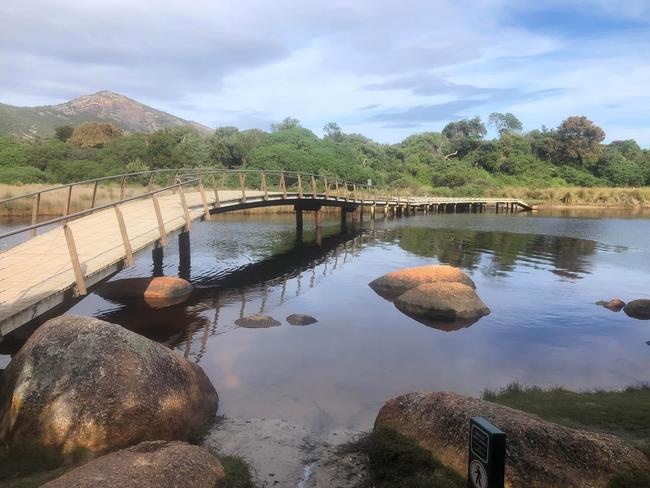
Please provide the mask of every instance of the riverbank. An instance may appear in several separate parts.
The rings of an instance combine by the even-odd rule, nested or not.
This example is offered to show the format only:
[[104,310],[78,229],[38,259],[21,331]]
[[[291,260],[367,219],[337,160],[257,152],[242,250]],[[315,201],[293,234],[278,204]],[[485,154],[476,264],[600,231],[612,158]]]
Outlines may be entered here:
[[[449,188],[423,191],[417,194],[452,196],[475,196],[517,198],[541,208],[645,209],[650,207],[650,187],[630,188],[596,187],[555,187],[538,189],[514,186],[471,192],[468,188],[453,189]],[[41,216],[50,216],[61,215],[67,203],[68,189],[65,187],[55,191],[43,194],[39,207]],[[91,207],[93,185],[81,185],[74,187],[70,203],[70,213]],[[54,185],[38,184],[14,185],[0,183],[0,199],[6,199],[50,188]],[[32,215],[33,199],[23,199],[0,206],[0,216],[25,217]],[[96,206],[118,200],[121,192],[120,185],[116,184],[100,185],[96,197]],[[240,211],[245,214],[272,214],[293,212],[292,206],[280,206]],[[146,192],[147,188],[139,185],[125,187],[125,196],[135,196]],[[398,192],[393,189],[392,194],[415,195],[412,189]]]

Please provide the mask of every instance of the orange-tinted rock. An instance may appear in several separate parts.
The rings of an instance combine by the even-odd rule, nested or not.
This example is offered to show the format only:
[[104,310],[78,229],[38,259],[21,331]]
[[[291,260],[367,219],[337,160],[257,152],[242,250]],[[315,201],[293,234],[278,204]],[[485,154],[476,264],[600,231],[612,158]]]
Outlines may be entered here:
[[618,312],[626,306],[625,302],[617,298],[615,298],[608,301],[600,301],[596,302],[596,304],[615,312]]
[[163,346],[114,324],[91,318],[76,316],[61,316],[47,322],[39,328],[13,358],[2,376],[0,387],[0,443],[10,447],[35,445],[46,448],[65,457],[79,449],[95,455],[147,440],[187,440],[193,438],[215,419],[218,403],[217,393],[202,369]]
[[624,308],[624,312],[630,317],[642,320],[650,320],[650,299],[638,299],[627,303]]
[[530,488],[565,487],[569,488],[598,487],[606,488],[613,476],[633,470],[650,470],[650,462],[644,454],[619,437],[569,428],[543,420],[536,416],[493,403],[452,393],[409,393],[388,401],[380,410],[375,422],[375,427],[388,428],[414,440],[442,463],[465,477],[467,473],[469,421],[472,416],[483,416],[507,434],[506,477],[505,486],[512,488],[525,487]]
[[464,284],[475,289],[475,284],[469,276],[459,269],[448,265],[428,265],[417,267],[404,269],[388,273],[372,281],[369,285],[372,289],[384,298],[391,300],[411,289],[425,283],[435,283],[439,282],[444,283],[452,282]]
[[71,471],[43,486],[49,488],[152,488],[175,487],[214,488],[225,475],[221,461],[205,448],[177,441],[148,441],[101,457]]
[[151,277],[147,278],[129,278],[112,281],[106,283],[98,290],[98,294],[102,297],[115,300],[127,299],[144,299],[151,307],[164,307],[184,302],[190,296],[192,289],[191,284],[186,280],[176,277]]
[[395,299],[395,306],[404,313],[426,324],[436,327],[437,323],[448,322],[452,325],[451,330],[470,325],[483,316],[489,314],[490,310],[480,299],[473,288],[461,283],[426,283],[418,286],[406,292]]

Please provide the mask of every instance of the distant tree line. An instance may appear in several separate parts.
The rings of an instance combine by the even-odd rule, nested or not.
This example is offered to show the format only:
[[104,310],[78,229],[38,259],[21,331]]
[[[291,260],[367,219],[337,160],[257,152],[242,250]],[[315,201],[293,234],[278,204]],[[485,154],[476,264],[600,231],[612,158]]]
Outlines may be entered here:
[[154,169],[192,167],[251,168],[308,172],[359,181],[370,178],[379,185],[389,185],[400,188],[415,187],[431,191],[449,187],[458,192],[481,194],[486,189],[509,185],[536,187],[572,185],[583,186],[642,186],[650,184],[650,150],[642,149],[632,139],[603,144],[605,132],[584,116],[569,117],[554,129],[545,128],[524,132],[520,121],[511,113],[492,113],[488,121],[499,136],[488,141],[486,126],[479,117],[449,122],[442,131],[415,134],[396,144],[381,144],[359,134],[347,134],[333,121],[323,128],[324,136],[320,138],[291,117],[272,125],[270,132],[255,129],[242,131],[235,127],[220,127],[206,137],[189,127],[166,128],[151,134],[124,134],[122,130],[108,123],[86,123],[77,127],[63,126],[57,128],[53,137],[31,140],[0,136],[0,183],[64,183],[114,174]]

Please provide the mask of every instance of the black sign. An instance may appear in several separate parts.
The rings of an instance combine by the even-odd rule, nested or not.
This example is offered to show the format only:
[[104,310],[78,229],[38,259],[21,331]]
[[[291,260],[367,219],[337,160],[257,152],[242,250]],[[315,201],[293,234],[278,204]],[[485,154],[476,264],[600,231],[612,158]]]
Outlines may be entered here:
[[500,430],[482,417],[475,417],[470,419],[468,473],[467,488],[504,488],[505,457],[505,433]]

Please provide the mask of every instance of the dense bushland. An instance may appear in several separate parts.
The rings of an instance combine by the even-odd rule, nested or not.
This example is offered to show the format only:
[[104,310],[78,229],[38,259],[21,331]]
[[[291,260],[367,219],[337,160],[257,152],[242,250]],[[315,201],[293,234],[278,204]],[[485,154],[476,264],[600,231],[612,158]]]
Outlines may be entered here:
[[29,140],[5,136],[0,138],[0,183],[64,183],[124,172],[150,169],[192,167],[249,168],[279,169],[324,174],[351,180],[364,181],[369,178],[376,184],[427,192],[465,194],[493,194],[505,188],[522,187],[533,189],[568,186],[587,187],[638,187],[650,184],[650,149],[641,149],[633,139],[602,144],[606,133],[585,117],[569,117],[557,128],[522,132],[520,123],[514,115],[494,113],[489,122],[497,129],[498,137],[486,140],[487,129],[479,117],[451,122],[440,132],[427,132],[413,135],[396,144],[381,144],[358,134],[346,134],[334,123],[326,124],[324,137],[320,138],[291,118],[273,125],[270,132],[255,129],[242,131],[234,127],[221,127],[209,136],[201,136],[192,128],[180,127],[164,129],[151,134],[126,134],[109,124],[86,123],[74,128],[66,126],[60,127],[53,138]]

